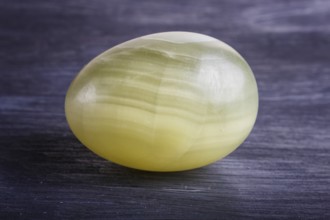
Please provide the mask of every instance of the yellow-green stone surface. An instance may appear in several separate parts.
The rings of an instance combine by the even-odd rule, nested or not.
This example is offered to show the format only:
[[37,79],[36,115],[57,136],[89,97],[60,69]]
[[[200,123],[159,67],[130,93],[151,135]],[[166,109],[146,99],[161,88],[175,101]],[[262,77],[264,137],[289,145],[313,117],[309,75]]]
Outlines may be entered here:
[[248,64],[235,50],[226,44],[214,38],[196,33],[182,32],[165,32],[137,38],[119,45],[101,54],[84,67],[72,83],[67,93],[65,105],[66,116],[71,129],[78,139],[91,150],[100,156],[118,164],[133,168],[152,171],[176,171],[192,169],[206,165],[223,158],[237,148],[246,138],[252,129],[256,119],[258,107],[258,93],[255,78]]

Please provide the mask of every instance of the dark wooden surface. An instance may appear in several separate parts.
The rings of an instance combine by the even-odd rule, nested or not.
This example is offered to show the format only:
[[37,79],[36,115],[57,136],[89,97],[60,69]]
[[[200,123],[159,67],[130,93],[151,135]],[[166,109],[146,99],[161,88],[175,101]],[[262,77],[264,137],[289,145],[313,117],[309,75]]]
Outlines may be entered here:
[[[214,0],[192,1],[170,0],[166,1],[86,0],[47,1],[43,0],[0,0],[0,219],[285,219],[330,219],[330,0],[300,0],[292,1],[252,0],[218,1]],[[83,65],[101,52],[123,41],[150,33],[174,30],[200,32],[221,39],[234,47],[247,59],[255,73],[260,90],[260,109],[258,119],[253,132],[242,146],[228,157],[210,166],[188,172],[172,173],[149,173],[124,168],[101,159],[80,144],[70,131],[66,122],[63,108],[65,94],[70,82]]]

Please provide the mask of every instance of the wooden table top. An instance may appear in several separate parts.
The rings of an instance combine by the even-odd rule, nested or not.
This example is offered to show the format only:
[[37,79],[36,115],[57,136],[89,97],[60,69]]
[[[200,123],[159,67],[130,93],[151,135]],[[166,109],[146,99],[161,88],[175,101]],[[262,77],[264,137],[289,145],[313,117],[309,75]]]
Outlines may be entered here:
[[[206,0],[202,1],[102,0],[91,1],[83,0],[50,1],[38,0],[22,1],[18,0],[0,1],[0,219],[207,219],[330,219],[330,12],[330,2],[326,0],[311,1],[307,0],[282,0],[224,1]],[[248,139],[233,153],[224,159],[204,168],[179,173],[154,173],[138,171],[119,166],[100,158],[88,150],[74,137],[67,124],[64,113],[64,99],[68,86],[79,70],[90,60],[103,51],[121,42],[150,33],[176,30],[197,32],[213,36],[226,42],[239,51],[252,67],[258,83],[260,96],[260,109],[255,127]]]

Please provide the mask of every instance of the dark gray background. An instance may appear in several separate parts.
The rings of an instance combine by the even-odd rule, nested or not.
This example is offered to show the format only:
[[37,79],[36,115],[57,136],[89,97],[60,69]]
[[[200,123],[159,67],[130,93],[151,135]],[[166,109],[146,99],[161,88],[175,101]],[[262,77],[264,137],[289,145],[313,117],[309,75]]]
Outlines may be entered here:
[[[207,0],[196,1],[172,0],[160,1],[150,0],[64,0],[60,1],[30,0],[0,0],[0,219],[282,219],[329,219],[330,193],[330,1],[289,0],[229,0],[225,1]],[[66,122],[63,108],[65,93],[72,79],[87,62],[106,49],[129,39],[150,33],[177,30],[199,32],[221,39],[234,47],[245,57],[253,69],[258,83],[260,95],[260,110],[254,130],[242,146],[228,157],[207,167],[182,173],[151,173],[127,169],[99,158],[78,142],[69,129]]]

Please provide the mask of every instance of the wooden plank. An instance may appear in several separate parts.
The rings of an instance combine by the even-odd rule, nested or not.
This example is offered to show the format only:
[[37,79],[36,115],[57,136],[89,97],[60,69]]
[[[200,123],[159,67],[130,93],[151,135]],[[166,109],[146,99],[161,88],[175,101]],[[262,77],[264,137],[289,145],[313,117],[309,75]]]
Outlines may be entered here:
[[[328,219],[330,200],[330,40],[330,2],[325,0],[235,1],[173,1],[86,0],[48,1],[35,0],[27,1],[0,1],[0,63],[1,67],[0,92],[0,219],[256,219]],[[252,134],[239,149],[223,160],[204,168],[181,173],[151,173],[127,169],[101,159],[80,144],[70,131],[66,122],[63,107],[66,90],[77,72],[91,59],[103,51],[119,43],[141,35],[170,30],[181,30],[199,32],[219,38],[233,46],[247,59],[255,73],[258,82],[260,95],[260,109],[258,119]]]

